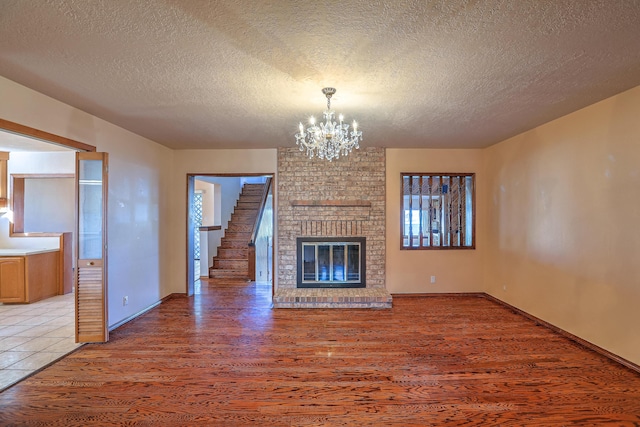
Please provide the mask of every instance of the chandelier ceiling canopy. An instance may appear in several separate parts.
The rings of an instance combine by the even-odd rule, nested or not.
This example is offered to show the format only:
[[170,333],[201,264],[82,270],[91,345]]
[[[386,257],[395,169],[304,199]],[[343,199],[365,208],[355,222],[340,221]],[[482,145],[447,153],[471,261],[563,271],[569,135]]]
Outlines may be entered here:
[[358,125],[354,119],[352,126],[353,130],[349,133],[349,125],[342,122],[344,119],[342,113],[338,117],[338,122],[334,121],[335,114],[330,105],[332,95],[336,94],[336,88],[327,87],[322,89],[323,94],[327,97],[327,109],[323,113],[324,119],[323,123],[316,124],[314,116],[309,119],[310,125],[305,129],[302,123],[299,124],[299,131],[296,135],[296,143],[301,151],[306,151],[307,156],[310,158],[316,157],[330,161],[349,154],[354,148],[358,150],[360,141],[362,141],[362,132],[358,130]]

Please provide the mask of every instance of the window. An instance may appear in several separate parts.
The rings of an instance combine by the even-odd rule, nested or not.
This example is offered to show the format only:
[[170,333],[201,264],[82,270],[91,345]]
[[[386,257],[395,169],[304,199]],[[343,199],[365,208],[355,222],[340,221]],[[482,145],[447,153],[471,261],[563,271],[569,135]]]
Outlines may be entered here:
[[202,190],[195,190],[194,195],[193,210],[194,220],[193,218],[194,226],[194,261],[200,261],[200,228],[203,224],[202,225],[203,217],[203,194]]
[[475,249],[475,174],[433,174],[401,173],[402,195],[401,249]]

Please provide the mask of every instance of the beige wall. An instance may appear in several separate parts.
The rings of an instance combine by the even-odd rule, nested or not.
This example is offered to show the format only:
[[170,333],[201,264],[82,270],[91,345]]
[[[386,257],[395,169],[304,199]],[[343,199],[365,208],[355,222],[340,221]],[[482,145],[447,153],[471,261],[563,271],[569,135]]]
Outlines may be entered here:
[[[155,303],[171,291],[168,273],[170,269],[170,247],[164,225],[171,222],[168,215],[170,203],[168,191],[172,169],[173,151],[84,112],[1,77],[0,78],[0,118],[15,122],[95,146],[100,151],[108,152],[110,157],[108,224],[109,325],[113,325]],[[123,307],[121,298],[126,294],[129,298],[129,304]]]
[[186,289],[186,255],[187,195],[187,174],[276,174],[277,149],[255,150],[231,150],[178,150],[174,152],[174,161],[171,188],[171,213],[172,221],[167,228],[170,234],[170,249],[172,262],[171,281],[171,292],[178,293],[184,293]]
[[486,150],[487,197],[486,246],[485,288],[487,292],[517,307],[640,365],[640,226],[640,87],[628,91],[493,146]]
[[[483,292],[483,255],[485,251],[485,243],[482,223],[484,219],[485,193],[485,177],[483,173],[483,150],[425,149],[387,149],[386,156],[386,205],[386,237],[386,288],[391,293],[408,293]],[[402,172],[476,173],[476,250],[400,250],[401,186],[400,176]],[[436,284],[430,284],[430,276],[436,276]]]

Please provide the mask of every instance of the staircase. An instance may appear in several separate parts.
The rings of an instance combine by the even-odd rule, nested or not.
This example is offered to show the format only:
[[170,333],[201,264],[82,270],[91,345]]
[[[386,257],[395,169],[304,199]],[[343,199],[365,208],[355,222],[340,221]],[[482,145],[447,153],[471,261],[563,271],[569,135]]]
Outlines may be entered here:
[[220,245],[217,250],[217,255],[213,259],[213,266],[209,268],[209,278],[226,278],[249,279],[248,243],[250,239],[258,212],[265,184],[245,184],[236,205]]

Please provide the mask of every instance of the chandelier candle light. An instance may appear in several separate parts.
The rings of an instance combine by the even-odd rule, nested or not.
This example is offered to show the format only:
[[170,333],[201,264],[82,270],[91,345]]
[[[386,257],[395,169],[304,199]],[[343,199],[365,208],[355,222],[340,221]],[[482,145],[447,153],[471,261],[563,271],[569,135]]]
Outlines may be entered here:
[[323,94],[327,97],[327,110],[323,112],[325,122],[316,125],[314,116],[310,118],[310,125],[306,130],[301,122],[299,125],[299,133],[296,134],[296,143],[299,147],[301,152],[306,150],[307,155],[310,159],[316,156],[321,159],[326,159],[330,161],[349,154],[354,148],[359,150],[359,141],[362,141],[362,132],[358,130],[357,124],[354,119],[353,126],[353,131],[349,132],[349,125],[343,123],[343,116],[341,113],[338,117],[339,122],[334,122],[334,112],[330,107],[331,96],[337,92],[335,88],[328,87],[322,89]]

